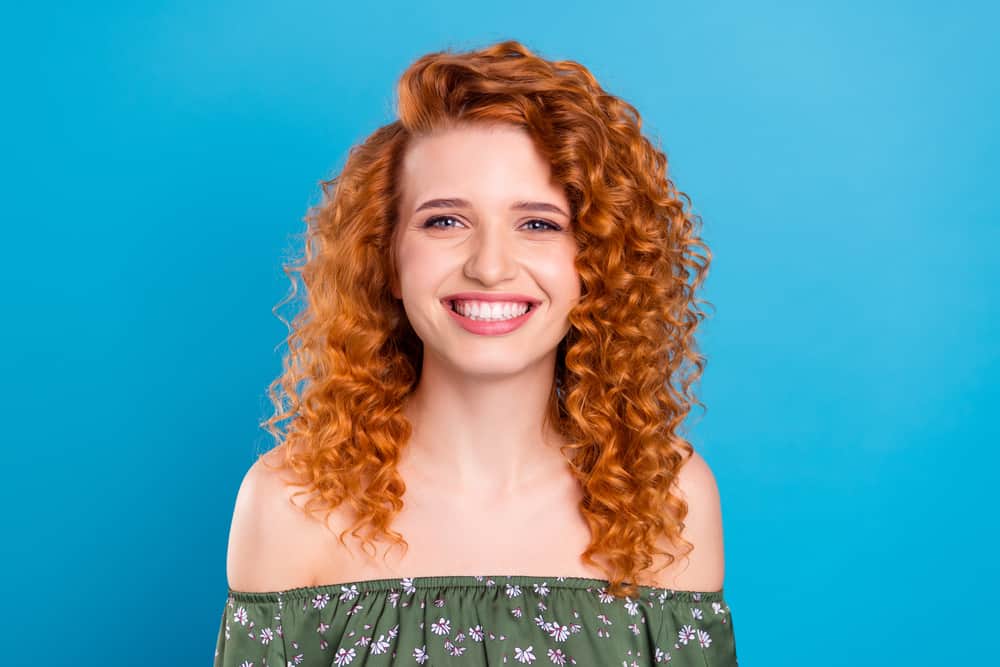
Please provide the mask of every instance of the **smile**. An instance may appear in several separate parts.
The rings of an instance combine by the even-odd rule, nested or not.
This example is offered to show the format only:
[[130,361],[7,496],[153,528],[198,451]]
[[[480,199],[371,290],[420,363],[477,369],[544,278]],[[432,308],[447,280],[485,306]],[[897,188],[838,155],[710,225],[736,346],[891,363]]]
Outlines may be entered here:
[[[497,312],[498,319],[477,319],[479,315],[469,315],[459,312],[456,308],[456,302],[448,301],[441,301],[442,305],[448,312],[452,319],[468,332],[480,335],[501,335],[509,333],[521,327],[532,315],[536,309],[533,304],[512,304],[496,311],[476,311],[480,312]],[[519,314],[520,310],[526,306],[528,310]],[[503,315],[510,315],[504,319]]]

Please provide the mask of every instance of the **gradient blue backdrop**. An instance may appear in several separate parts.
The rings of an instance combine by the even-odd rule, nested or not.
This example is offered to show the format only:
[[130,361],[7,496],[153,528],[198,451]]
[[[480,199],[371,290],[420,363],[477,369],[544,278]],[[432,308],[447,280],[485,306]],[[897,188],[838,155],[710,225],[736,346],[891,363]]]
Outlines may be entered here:
[[378,3],[367,10],[344,3],[186,2],[52,4],[3,12],[0,46],[4,73],[3,133],[4,437],[4,664],[209,665],[226,596],[226,546],[233,501],[244,471],[272,441],[256,424],[272,413],[264,389],[279,371],[285,327],[270,311],[290,288],[280,264],[298,251],[303,214],[354,143],[393,118],[394,82],[411,60],[431,50],[474,48],[504,38],[519,39],[547,58],[580,60],[612,92],[635,104],[669,156],[674,182],[692,198],[715,258],[703,296],[715,305],[701,338],[709,361],[700,392],[709,409],[690,420],[691,437],[714,470],[722,494],[727,560],[725,588],[734,616],[739,658],[744,666],[986,664],[996,652],[995,504],[998,382],[997,253],[998,86],[997,11],[991,3],[871,2],[634,2],[596,3]]

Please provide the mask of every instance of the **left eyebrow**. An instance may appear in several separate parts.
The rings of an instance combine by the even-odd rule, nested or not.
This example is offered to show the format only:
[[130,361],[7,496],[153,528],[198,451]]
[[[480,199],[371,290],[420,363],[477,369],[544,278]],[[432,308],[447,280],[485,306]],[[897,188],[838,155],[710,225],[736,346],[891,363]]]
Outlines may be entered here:
[[[466,200],[459,198],[441,198],[426,201],[416,208],[414,212],[415,213],[428,209],[439,208],[461,208],[468,209],[472,208],[471,204]],[[569,218],[568,214],[557,206],[546,202],[522,201],[512,203],[511,210],[542,211],[557,214]]]

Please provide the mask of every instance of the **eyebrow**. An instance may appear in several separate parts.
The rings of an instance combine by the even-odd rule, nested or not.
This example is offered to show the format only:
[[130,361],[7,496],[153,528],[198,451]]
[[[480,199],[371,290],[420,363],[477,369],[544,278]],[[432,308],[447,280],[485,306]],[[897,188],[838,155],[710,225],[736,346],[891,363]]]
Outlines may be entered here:
[[[469,201],[459,198],[439,198],[426,201],[416,208],[414,212],[415,213],[428,209],[443,208],[463,208],[468,209],[472,207]],[[571,217],[567,213],[557,206],[546,202],[522,201],[516,201],[511,206],[511,210],[541,211],[563,215],[567,218]]]

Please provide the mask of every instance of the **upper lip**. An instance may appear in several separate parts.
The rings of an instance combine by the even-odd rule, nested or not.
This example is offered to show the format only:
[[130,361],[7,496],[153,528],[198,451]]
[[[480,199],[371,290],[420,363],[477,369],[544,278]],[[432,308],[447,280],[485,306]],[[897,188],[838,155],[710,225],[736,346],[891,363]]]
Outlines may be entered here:
[[473,300],[477,301],[494,302],[526,302],[535,305],[541,304],[541,300],[526,295],[513,293],[464,292],[461,292],[444,297],[442,301],[449,302],[459,300],[469,301]]

